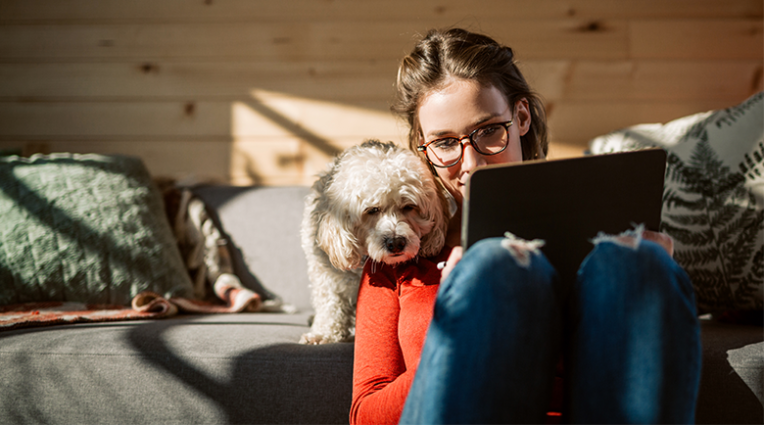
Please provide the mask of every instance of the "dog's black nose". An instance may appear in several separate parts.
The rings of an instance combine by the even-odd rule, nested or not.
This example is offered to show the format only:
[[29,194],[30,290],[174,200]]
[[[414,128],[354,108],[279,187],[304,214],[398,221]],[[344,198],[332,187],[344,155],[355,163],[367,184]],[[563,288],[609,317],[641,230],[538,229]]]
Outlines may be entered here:
[[391,238],[385,238],[385,245],[388,251],[392,253],[398,253],[402,251],[405,247],[407,242],[405,237],[398,236]]

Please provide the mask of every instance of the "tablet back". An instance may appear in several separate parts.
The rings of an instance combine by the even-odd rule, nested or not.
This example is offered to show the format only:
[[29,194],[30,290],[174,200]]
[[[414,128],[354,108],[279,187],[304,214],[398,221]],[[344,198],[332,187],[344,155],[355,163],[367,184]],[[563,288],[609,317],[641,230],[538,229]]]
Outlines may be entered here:
[[475,170],[468,182],[467,195],[463,205],[462,246],[466,249],[477,241],[488,237],[503,236],[506,231],[524,239],[543,239],[546,243],[542,250],[561,276],[567,279],[574,277],[581,262],[594,246],[590,242],[600,231],[611,234],[617,234],[632,228],[634,224],[644,223],[647,229],[658,231],[660,225],[666,157],[666,152],[658,148],[637,151],[546,161],[534,161],[483,167]]

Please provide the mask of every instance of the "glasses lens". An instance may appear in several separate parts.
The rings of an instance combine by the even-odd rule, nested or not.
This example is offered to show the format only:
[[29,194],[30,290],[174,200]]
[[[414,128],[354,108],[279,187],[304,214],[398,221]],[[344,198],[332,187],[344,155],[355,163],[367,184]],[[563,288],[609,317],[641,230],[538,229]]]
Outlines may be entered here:
[[508,131],[506,126],[502,124],[495,124],[493,125],[489,125],[479,129],[472,135],[471,139],[480,153],[488,155],[499,153],[507,146],[508,137]]
[[460,140],[453,138],[444,139],[438,140],[428,145],[427,150],[428,159],[434,164],[440,166],[450,166],[459,161],[462,150]]

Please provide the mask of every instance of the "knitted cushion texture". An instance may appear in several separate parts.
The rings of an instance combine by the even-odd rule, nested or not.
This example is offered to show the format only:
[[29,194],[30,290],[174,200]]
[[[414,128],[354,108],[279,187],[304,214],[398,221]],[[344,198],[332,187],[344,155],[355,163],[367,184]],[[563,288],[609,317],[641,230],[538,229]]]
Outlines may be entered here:
[[165,296],[192,296],[192,286],[165,215],[161,197],[140,159],[122,156],[54,154],[49,156],[37,155],[30,158],[10,157],[0,158],[0,280],[0,305],[42,301],[75,301],[96,304],[128,305],[133,297],[143,291],[150,290]]

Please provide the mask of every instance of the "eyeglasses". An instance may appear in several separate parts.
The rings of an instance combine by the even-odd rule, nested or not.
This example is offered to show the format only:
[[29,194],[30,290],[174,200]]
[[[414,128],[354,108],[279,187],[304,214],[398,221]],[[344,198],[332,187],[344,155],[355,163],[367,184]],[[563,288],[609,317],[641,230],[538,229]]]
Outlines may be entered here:
[[456,165],[462,158],[464,150],[463,139],[469,139],[471,146],[479,153],[483,155],[489,156],[498,154],[505,150],[508,144],[508,129],[513,123],[512,119],[505,122],[486,125],[475,130],[468,135],[461,138],[456,138],[452,137],[433,140],[417,147],[418,152],[425,152],[428,160],[434,167],[447,168]]

